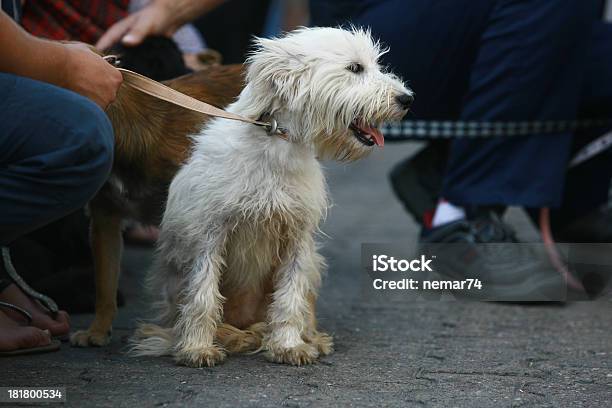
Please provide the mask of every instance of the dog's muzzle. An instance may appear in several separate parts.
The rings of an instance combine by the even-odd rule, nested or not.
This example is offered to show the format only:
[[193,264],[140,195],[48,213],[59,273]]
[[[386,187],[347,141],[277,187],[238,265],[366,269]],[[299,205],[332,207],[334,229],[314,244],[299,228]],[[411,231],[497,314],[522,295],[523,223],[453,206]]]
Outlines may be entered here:
[[356,119],[349,127],[356,139],[366,146],[370,147],[376,145],[380,146],[380,147],[384,146],[384,137],[382,133],[376,126],[368,124],[364,121],[360,119]]
[[409,110],[411,107],[414,101],[414,96],[411,94],[405,93],[407,94],[402,94],[397,96],[395,101],[399,104],[403,111],[404,110]]

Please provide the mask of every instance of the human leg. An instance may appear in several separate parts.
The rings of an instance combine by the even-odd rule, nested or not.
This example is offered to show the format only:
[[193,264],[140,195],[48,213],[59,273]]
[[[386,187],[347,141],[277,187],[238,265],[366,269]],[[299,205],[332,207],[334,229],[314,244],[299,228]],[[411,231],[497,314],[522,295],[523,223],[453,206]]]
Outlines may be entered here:
[[[0,134],[0,245],[7,245],[16,238],[82,207],[104,182],[109,174],[112,161],[113,142],[112,129],[106,115],[90,101],[71,92],[43,83],[7,74],[0,74],[0,120],[3,125]],[[55,319],[49,316],[38,302],[26,296],[7,275],[7,263],[3,261],[0,270],[1,289],[0,300],[22,307],[32,314],[32,324],[40,328],[49,329],[53,335],[66,334],[69,327],[68,316],[61,311]],[[5,311],[4,315],[11,316],[12,311]]]

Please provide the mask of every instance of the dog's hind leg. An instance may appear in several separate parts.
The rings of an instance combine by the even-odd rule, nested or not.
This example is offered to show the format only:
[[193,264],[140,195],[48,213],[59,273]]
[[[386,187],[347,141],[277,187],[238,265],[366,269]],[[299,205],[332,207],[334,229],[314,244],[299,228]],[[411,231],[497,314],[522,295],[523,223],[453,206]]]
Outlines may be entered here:
[[225,323],[218,326],[217,328],[215,340],[219,344],[226,350],[228,354],[238,354],[243,353],[256,352],[261,349],[263,338],[268,324],[262,322],[251,325],[245,330],[241,330],[231,325]]
[[320,273],[319,269],[322,263],[322,259],[316,252],[314,242],[310,234],[306,234],[301,240],[296,243],[293,249],[289,250],[281,266],[277,272],[273,300],[270,306],[269,315],[270,333],[265,337],[264,346],[267,351],[266,355],[269,360],[298,366],[313,363],[319,355],[317,347],[304,341],[304,336],[307,332],[312,311],[308,296],[320,284]]
[[95,319],[87,330],[75,332],[71,337],[71,344],[78,347],[97,346],[105,346],[111,341],[112,323],[117,311],[117,305],[116,301],[122,249],[121,222],[121,216],[107,211],[92,203],[91,210],[91,241],[94,260],[96,297],[95,302]]

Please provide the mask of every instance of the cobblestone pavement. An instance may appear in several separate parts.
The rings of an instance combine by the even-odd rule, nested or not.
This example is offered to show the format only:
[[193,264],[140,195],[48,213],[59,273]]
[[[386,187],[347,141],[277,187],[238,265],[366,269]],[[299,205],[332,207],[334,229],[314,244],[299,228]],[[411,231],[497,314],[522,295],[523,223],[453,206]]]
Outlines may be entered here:
[[[68,407],[104,407],[203,406],[208,407],[267,406],[306,407],[366,406],[498,407],[540,406],[545,407],[612,407],[612,299],[610,295],[594,302],[582,302],[559,306],[517,306],[501,304],[421,301],[399,297],[367,296],[359,267],[361,242],[416,241],[417,229],[392,195],[386,175],[391,166],[414,149],[415,145],[390,145],[361,163],[346,165],[327,164],[334,205],[324,226],[323,251],[329,262],[329,271],[323,287],[318,310],[321,327],[335,336],[336,352],[315,365],[297,368],[268,363],[261,355],[231,357],[221,366],[210,369],[193,369],[175,366],[170,359],[129,358],[124,353],[126,339],[144,310],[140,287],[142,276],[150,261],[150,250],[127,250],[122,285],[129,304],[120,311],[111,347],[100,349],[75,349],[64,345],[60,353],[0,360],[0,386],[67,386]],[[522,235],[533,237],[533,231],[522,214],[515,210],[510,216]],[[74,327],[84,327],[92,316],[73,316]]]

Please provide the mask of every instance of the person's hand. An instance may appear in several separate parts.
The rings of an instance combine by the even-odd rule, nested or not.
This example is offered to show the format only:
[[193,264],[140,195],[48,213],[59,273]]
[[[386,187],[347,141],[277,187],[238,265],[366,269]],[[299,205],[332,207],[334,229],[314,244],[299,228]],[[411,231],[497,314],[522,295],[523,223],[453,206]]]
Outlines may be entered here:
[[106,50],[115,44],[121,41],[125,46],[134,46],[140,44],[147,36],[154,35],[171,36],[180,27],[180,23],[173,18],[175,15],[172,9],[164,2],[152,2],[148,6],[116,23],[110,28],[106,32],[99,40],[96,44],[96,48],[102,50]]
[[127,46],[137,46],[148,36],[152,35],[171,36],[183,25],[216,8],[227,0],[153,0],[152,2],[137,12],[114,24],[99,40],[95,46],[100,50],[107,50],[115,44],[119,42]]
[[0,72],[4,72],[41,81],[71,90],[89,98],[104,109],[113,101],[122,82],[122,74],[84,43],[64,43],[37,38],[27,33],[2,11],[0,11],[0,63]]
[[61,86],[87,97],[91,99],[97,104],[104,109],[115,99],[118,90],[122,82],[122,76],[120,72],[100,56],[91,50],[87,45],[80,43],[67,43],[63,45],[66,52],[66,60],[63,73]]

